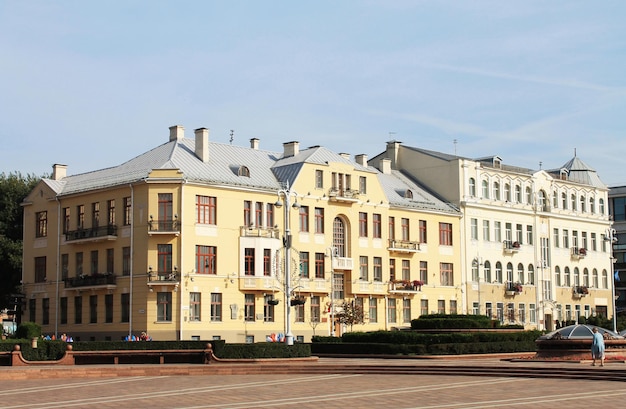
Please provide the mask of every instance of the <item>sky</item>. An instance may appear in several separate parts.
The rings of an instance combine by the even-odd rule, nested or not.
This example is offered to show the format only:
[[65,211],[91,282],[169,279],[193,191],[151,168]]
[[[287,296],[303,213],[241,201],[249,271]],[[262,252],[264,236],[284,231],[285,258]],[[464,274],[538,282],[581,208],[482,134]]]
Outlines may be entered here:
[[50,175],[54,163],[66,164],[70,175],[116,166],[168,141],[170,125],[182,125],[190,139],[195,128],[209,127],[211,141],[249,147],[250,138],[259,138],[261,149],[282,152],[284,142],[299,141],[301,149],[319,144],[339,153],[364,154],[371,158],[385,150],[387,141],[472,158],[499,155],[505,164],[539,170],[559,168],[575,155],[596,171],[607,186],[626,185],[626,175],[622,170],[626,156],[626,2],[619,0],[592,2],[580,0],[467,0],[319,0],[313,1],[109,0],[0,0],[0,173]]

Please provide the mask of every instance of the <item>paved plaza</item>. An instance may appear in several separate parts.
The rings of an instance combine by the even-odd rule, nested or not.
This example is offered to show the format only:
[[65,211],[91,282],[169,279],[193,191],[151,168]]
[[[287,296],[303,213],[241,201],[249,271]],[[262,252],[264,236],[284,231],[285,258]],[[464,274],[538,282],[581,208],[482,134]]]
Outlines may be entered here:
[[[409,375],[381,374],[306,374],[202,375],[132,376],[130,367],[120,366],[123,376],[77,378],[73,377],[11,380],[2,380],[2,409],[14,409],[95,408],[99,409],[144,408],[156,409],[163,408],[197,409],[204,408],[296,408],[300,409],[313,408],[438,408],[553,408],[557,407],[584,408],[605,406],[607,402],[623,402],[626,397],[626,384],[618,380],[559,379],[538,377],[454,375],[419,373]],[[517,366],[521,364],[485,359],[471,360],[437,361],[437,365],[483,366],[488,365]],[[624,363],[615,363],[603,368],[577,363],[568,365],[583,374],[598,371],[621,373],[626,369]],[[376,364],[383,366],[405,364],[405,360],[374,360]],[[415,361],[416,366],[424,365],[424,372],[428,371],[424,361]],[[342,360],[321,360],[321,365]],[[0,371],[12,371],[3,367]]]

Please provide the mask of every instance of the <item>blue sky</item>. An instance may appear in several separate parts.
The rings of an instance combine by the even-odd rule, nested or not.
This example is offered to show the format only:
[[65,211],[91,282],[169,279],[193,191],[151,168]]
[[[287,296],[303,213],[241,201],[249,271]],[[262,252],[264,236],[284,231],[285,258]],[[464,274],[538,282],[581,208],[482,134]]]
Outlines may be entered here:
[[282,151],[282,143],[297,140],[301,147],[323,145],[337,152],[373,156],[384,150],[386,141],[394,139],[408,145],[471,157],[500,155],[507,164],[537,169],[556,169],[573,157],[575,151],[609,185],[626,185],[626,175],[622,171],[626,156],[626,1],[417,1],[389,0],[335,1],[182,1],[0,0],[0,137],[2,141],[0,172],[51,173],[53,163],[67,164],[70,175],[117,165],[167,141],[169,125],[183,125],[189,138],[198,127],[209,127],[211,140],[229,144],[230,130],[234,130],[233,144],[248,146],[250,138],[259,138],[261,149]]

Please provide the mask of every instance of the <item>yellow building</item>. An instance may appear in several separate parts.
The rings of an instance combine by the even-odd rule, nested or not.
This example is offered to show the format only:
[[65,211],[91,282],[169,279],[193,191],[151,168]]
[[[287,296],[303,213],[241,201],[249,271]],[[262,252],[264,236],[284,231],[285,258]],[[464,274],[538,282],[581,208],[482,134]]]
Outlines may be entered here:
[[370,160],[375,165],[383,160],[391,162],[391,167],[412,176],[459,208],[463,215],[461,223],[461,266],[464,297],[462,311],[471,314],[486,314],[499,320],[504,324],[521,324],[529,328],[553,330],[557,322],[577,320],[581,316],[602,315],[609,318],[613,316],[614,304],[610,245],[606,239],[610,231],[611,223],[608,211],[608,189],[595,172],[576,156],[562,166],[552,170],[534,170],[507,165],[497,156],[473,159],[406,146],[396,141],[390,141],[385,152]]
[[54,165],[52,178],[42,180],[24,201],[24,241],[23,286],[27,304],[24,320],[40,323],[47,334],[68,334],[76,340],[117,340],[146,331],[155,340],[190,339],[223,339],[229,342],[261,342],[273,335],[286,334],[298,341],[309,341],[312,335],[339,335],[350,328],[338,323],[344,301],[363,307],[366,323],[353,326],[355,331],[408,327],[410,320],[428,312],[457,313],[464,301],[461,262],[462,240],[459,209],[439,199],[385,160],[377,161],[377,168],[368,165],[365,154],[354,158],[317,146],[301,150],[298,142],[286,142],[282,153],[259,150],[259,140],[251,139],[249,148],[210,142],[207,128],[196,129],[194,138],[185,138],[182,126],[173,126],[167,142],[118,166],[70,176],[65,165]]

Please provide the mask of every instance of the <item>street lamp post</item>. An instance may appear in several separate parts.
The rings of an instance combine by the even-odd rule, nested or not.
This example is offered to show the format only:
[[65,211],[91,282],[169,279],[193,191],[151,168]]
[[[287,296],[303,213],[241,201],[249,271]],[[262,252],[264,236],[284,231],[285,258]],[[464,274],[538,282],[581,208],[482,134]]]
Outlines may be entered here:
[[[278,200],[274,206],[278,208],[283,207],[283,202],[281,202],[281,197],[284,198],[284,224],[283,247],[285,248],[284,269],[285,278],[284,276],[285,310],[285,341],[287,345],[293,345],[294,342],[291,330],[291,308],[290,301],[292,289],[291,286],[291,273],[290,269],[291,257],[291,249],[292,239],[290,227],[290,213],[291,207],[296,208],[300,207],[297,202],[297,193],[290,188],[288,184],[287,184],[286,188],[278,191]],[[290,201],[291,196],[295,196],[296,200],[291,206]]]
[[330,289],[330,318],[331,316],[330,323],[331,327],[330,332],[330,336],[335,337],[335,328],[334,309],[335,311],[334,304],[334,257],[336,253],[337,248],[333,246],[328,248],[330,254],[331,266]]
[[608,228],[604,239],[609,243],[610,248],[609,248],[611,271],[610,279],[611,287],[611,295],[613,314],[613,331],[617,333],[617,328],[616,315],[617,317],[616,305],[615,298],[616,300],[615,289],[614,262],[615,262],[613,254],[613,245],[618,241],[615,228]]

